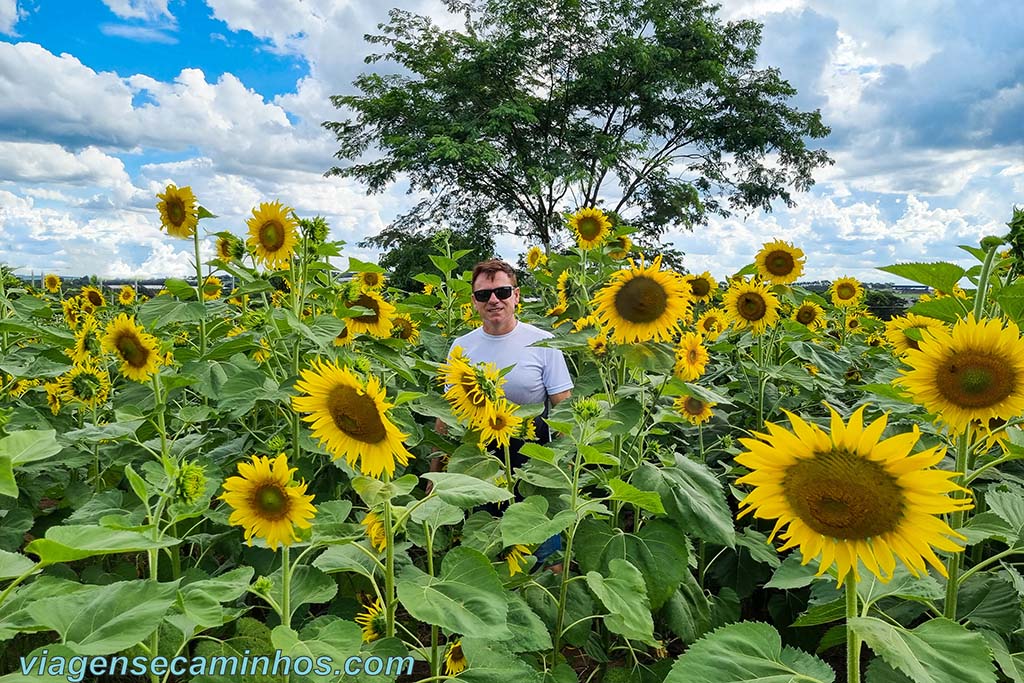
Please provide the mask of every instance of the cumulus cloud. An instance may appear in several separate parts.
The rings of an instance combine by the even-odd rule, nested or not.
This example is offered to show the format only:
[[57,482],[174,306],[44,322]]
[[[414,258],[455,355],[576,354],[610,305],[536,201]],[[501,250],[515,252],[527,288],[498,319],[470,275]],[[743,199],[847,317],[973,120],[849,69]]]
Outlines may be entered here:
[[117,16],[124,19],[139,19],[149,21],[168,20],[173,22],[174,18],[168,8],[168,0],[103,0],[104,4]]
[[17,4],[17,0],[0,0],[0,34],[15,35],[14,28],[20,17]]

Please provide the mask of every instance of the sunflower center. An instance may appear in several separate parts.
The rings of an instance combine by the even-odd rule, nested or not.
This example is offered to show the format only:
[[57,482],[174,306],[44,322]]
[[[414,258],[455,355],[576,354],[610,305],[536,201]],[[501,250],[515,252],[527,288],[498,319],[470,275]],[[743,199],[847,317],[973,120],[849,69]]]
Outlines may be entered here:
[[701,277],[692,279],[690,283],[692,294],[696,297],[703,297],[708,295],[710,291],[710,284],[706,279]]
[[186,209],[183,202],[180,198],[175,197],[168,198],[165,204],[167,216],[170,223],[177,227],[182,226],[185,222],[187,215]]
[[260,226],[258,231],[260,244],[267,251],[274,252],[282,248],[285,241],[285,232],[283,226],[279,221],[273,219],[267,221]]
[[587,240],[591,240],[600,235],[602,226],[600,221],[593,217],[582,217],[578,222],[577,228],[581,237]]
[[1011,368],[999,359],[987,354],[963,353],[950,358],[947,367],[940,370],[937,379],[937,386],[941,395],[952,404],[962,407],[982,408],[997,404],[1012,393],[1016,384],[1016,378]]
[[503,415],[498,415],[490,419],[490,428],[494,431],[501,432],[506,428],[508,423]]
[[616,310],[621,317],[632,323],[648,323],[658,320],[665,313],[668,306],[668,298],[665,289],[656,281],[647,277],[636,277],[625,283],[616,293],[614,303]]
[[115,346],[123,360],[131,366],[135,368],[141,368],[146,366],[149,354],[148,349],[140,342],[142,341],[133,335],[126,334],[120,336],[117,340]]
[[380,312],[379,306],[376,300],[365,294],[363,294],[350,305],[355,306],[359,306],[372,310],[372,314],[357,316],[352,319],[356,321],[365,324],[373,324],[377,322],[379,318]]
[[740,316],[749,321],[757,321],[762,319],[767,313],[767,304],[761,295],[753,292],[745,292],[738,297],[737,304],[737,309]]
[[331,390],[327,400],[327,408],[336,427],[352,438],[367,444],[375,444],[385,439],[387,434],[375,401],[370,397],[354,388],[346,385],[338,385]]
[[705,405],[703,401],[691,396],[686,398],[683,405],[687,414],[692,415],[699,415],[703,412]]
[[765,264],[768,271],[774,275],[779,276],[789,275],[793,272],[795,265],[792,255],[784,251],[772,251],[766,258]]
[[260,516],[274,520],[286,517],[289,511],[289,499],[281,485],[275,482],[266,484],[256,490],[253,497],[253,506],[259,511]]
[[91,304],[98,307],[104,303],[104,297],[97,292],[93,291],[89,291],[87,294],[88,299]]
[[397,337],[403,340],[407,340],[411,338],[414,330],[410,322],[401,318],[395,318],[394,325],[397,330]]
[[802,459],[789,468],[782,485],[786,499],[799,518],[816,532],[837,539],[867,539],[890,532],[897,528],[904,515],[905,495],[895,478],[878,463],[841,449],[817,454],[812,459]]
[[378,274],[373,272],[367,272],[363,274],[363,281],[366,286],[372,287],[376,287],[380,283],[380,279]]
[[817,315],[814,309],[807,307],[798,310],[796,317],[797,321],[805,325],[809,325],[815,321]]
[[836,295],[841,300],[848,300],[853,299],[856,295],[856,287],[849,283],[841,283],[836,288]]
[[699,355],[697,349],[690,348],[687,353],[687,359],[689,363],[694,364],[699,360]]

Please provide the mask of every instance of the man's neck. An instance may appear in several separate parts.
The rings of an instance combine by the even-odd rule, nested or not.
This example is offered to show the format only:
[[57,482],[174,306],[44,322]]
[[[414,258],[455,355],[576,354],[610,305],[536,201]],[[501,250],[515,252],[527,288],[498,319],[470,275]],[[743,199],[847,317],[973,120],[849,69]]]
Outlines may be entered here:
[[483,325],[484,332],[492,336],[502,336],[509,333],[514,330],[518,323],[518,319],[513,318],[508,325],[491,329],[485,322]]

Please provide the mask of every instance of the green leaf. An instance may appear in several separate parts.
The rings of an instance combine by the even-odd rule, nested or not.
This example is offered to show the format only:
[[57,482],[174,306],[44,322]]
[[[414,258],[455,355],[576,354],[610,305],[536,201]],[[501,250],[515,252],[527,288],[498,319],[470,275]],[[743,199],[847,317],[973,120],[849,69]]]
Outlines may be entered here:
[[1024,652],[1010,653],[1009,649],[1001,636],[990,631],[985,630],[981,631],[993,653],[994,659],[1004,674],[1015,683],[1024,683]]
[[907,312],[943,321],[949,323],[954,323],[960,319],[965,313],[965,304],[955,297],[950,296],[928,301],[920,301],[909,308]]
[[386,273],[385,269],[378,265],[370,262],[365,262],[353,257],[349,257],[348,270],[354,273],[371,272],[381,274]]
[[433,578],[410,563],[400,574],[397,588],[399,600],[413,618],[426,623],[438,625],[452,632],[499,640],[507,639],[511,635],[507,625],[508,605],[501,582],[487,557],[477,551],[464,547],[457,547],[447,553],[442,561],[440,575]]
[[769,582],[765,584],[765,588],[772,588],[788,590],[796,589],[808,586],[814,581],[817,571],[815,567],[802,564],[800,555],[790,554],[776,570]]
[[17,578],[33,569],[37,564],[30,559],[21,554],[0,550],[0,581]]
[[458,263],[456,260],[443,256],[435,254],[429,254],[430,259],[440,272],[446,276],[458,267]]
[[600,600],[609,614],[604,617],[604,623],[609,630],[632,640],[638,640],[656,648],[660,644],[655,640],[653,630],[654,626],[643,576],[637,568],[624,559],[614,559],[609,562],[609,576],[602,576],[599,572],[591,571],[586,574],[587,585]]
[[327,501],[317,504],[317,513],[312,523],[312,538],[314,543],[320,543],[361,536],[361,531],[357,531],[354,524],[346,521],[352,509],[352,502],[344,499],[335,501]]
[[0,439],[0,458],[5,457],[9,459],[12,466],[18,466],[52,457],[62,450],[61,445],[56,442],[56,430],[27,430],[13,433]]
[[639,422],[643,409],[639,402],[633,398],[627,398],[617,402],[608,413],[607,417],[615,422],[613,425],[608,427],[607,431],[612,434],[626,434]]
[[685,644],[693,643],[701,637],[711,626],[711,607],[707,597],[702,588],[693,576],[687,571],[686,576],[679,589],[666,602],[663,609],[663,613],[666,621],[673,633]]
[[459,524],[464,520],[465,514],[463,510],[447,503],[438,497],[431,496],[415,508],[410,515],[411,520],[419,524],[426,523],[429,527],[436,529],[442,526]]
[[16,482],[14,477],[13,466],[9,457],[4,456],[0,458],[0,495],[5,496],[9,496],[13,498],[17,498],[19,494]]
[[521,454],[530,458],[540,460],[549,464],[554,464],[556,460],[556,453],[553,449],[534,443],[525,443],[520,449]]
[[610,480],[605,484],[612,492],[610,499],[630,503],[638,508],[657,514],[665,514],[665,509],[658,493],[654,491],[643,491],[617,477]]
[[873,604],[884,598],[891,597],[897,597],[908,600],[931,601],[941,600],[944,596],[946,590],[931,575],[925,574],[919,577],[913,577],[902,563],[898,563],[893,575],[887,583],[883,582],[871,573],[857,583],[858,594],[867,605]]
[[1000,289],[994,296],[996,301],[1007,317],[1015,322],[1019,325],[1024,322],[1024,281],[1018,280],[1007,286]]
[[819,626],[844,619],[846,614],[845,607],[845,602],[842,598],[827,603],[812,605],[792,624],[797,627]]
[[101,586],[90,586],[74,594],[40,600],[27,607],[29,614],[41,624],[60,633],[63,643],[81,655],[104,655],[118,652],[143,641],[155,630],[176,597],[177,583],[161,584],[146,580],[120,582]]
[[548,518],[547,513],[549,502],[541,496],[530,496],[521,502],[512,504],[505,512],[500,521],[500,526],[503,544],[507,547],[517,544],[540,544],[569,527],[575,519],[575,513],[570,510],[565,510],[555,514],[554,518]]
[[313,561],[312,565],[326,573],[349,572],[360,574],[368,578],[373,578],[376,564],[373,559],[350,543],[343,545],[331,545]]
[[507,621],[512,637],[506,643],[512,652],[538,652],[552,649],[552,643],[550,632],[543,622],[529,606],[521,595],[517,593],[507,592],[506,596],[508,600],[508,614]]
[[815,656],[788,646],[783,647],[779,633],[770,625],[756,622],[742,622],[718,629],[695,643],[678,659],[663,683],[738,683],[742,682],[773,683],[830,683],[835,680],[835,673],[827,664]]
[[973,575],[959,586],[959,595],[957,607],[957,621],[966,621],[978,628],[985,628],[1002,633],[1010,633],[1021,626],[1021,614],[1020,599],[1013,585],[997,575],[983,573]]
[[92,556],[136,552],[173,546],[181,542],[176,538],[165,537],[158,541],[136,531],[111,529],[106,527],[87,525],[52,527],[45,533],[45,538],[33,540],[25,547],[24,552],[39,555],[39,562],[44,566],[77,560]]
[[458,680],[473,683],[508,683],[512,682],[539,683],[543,680],[541,673],[506,648],[504,644],[491,642],[481,637],[464,637],[460,643],[467,661],[467,669],[458,675]]
[[431,472],[421,475],[434,483],[433,492],[445,502],[463,509],[467,509],[486,503],[493,503],[510,500],[514,495],[506,489],[498,487],[491,483],[468,475],[449,472]]
[[733,547],[735,543],[735,535],[731,511],[727,505],[722,485],[706,466],[692,461],[683,456],[678,456],[675,467],[658,468],[648,463],[643,464],[634,475],[633,482],[642,489],[656,491],[660,496],[667,514],[696,536],[715,544]]
[[[320,604],[330,602],[338,592],[338,586],[332,578],[315,566],[299,565],[293,569],[290,581],[291,610],[293,614],[299,606],[306,604]],[[269,577],[273,580],[278,600],[283,584],[281,569],[280,568]]]
[[1011,545],[1024,544],[1024,495],[1020,488],[1015,487],[1012,491],[991,491],[984,497],[988,508],[1006,522],[1015,533],[1007,537],[1006,542]]
[[387,500],[407,495],[414,490],[418,482],[418,478],[412,474],[407,474],[391,482],[384,482],[375,478],[359,476],[352,480],[352,486],[368,507],[373,508]]
[[976,632],[971,632],[957,623],[941,618],[932,619],[912,630],[893,625],[873,617],[857,617],[848,620],[848,625],[879,655],[891,666],[901,671],[917,683],[995,683],[996,676],[984,637]]
[[963,268],[955,264],[946,262],[935,262],[933,263],[909,263],[878,267],[879,270],[898,276],[917,283],[923,284],[946,293],[951,293],[954,287],[964,276],[966,272]]

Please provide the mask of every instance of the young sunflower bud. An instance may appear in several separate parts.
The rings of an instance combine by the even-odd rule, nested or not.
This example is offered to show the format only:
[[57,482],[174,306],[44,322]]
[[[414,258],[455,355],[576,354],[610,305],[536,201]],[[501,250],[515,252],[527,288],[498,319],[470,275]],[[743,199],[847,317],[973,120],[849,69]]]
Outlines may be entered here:
[[194,462],[187,462],[182,464],[177,477],[176,488],[178,498],[183,502],[190,505],[196,502],[205,490],[207,481],[205,473],[204,467]]

